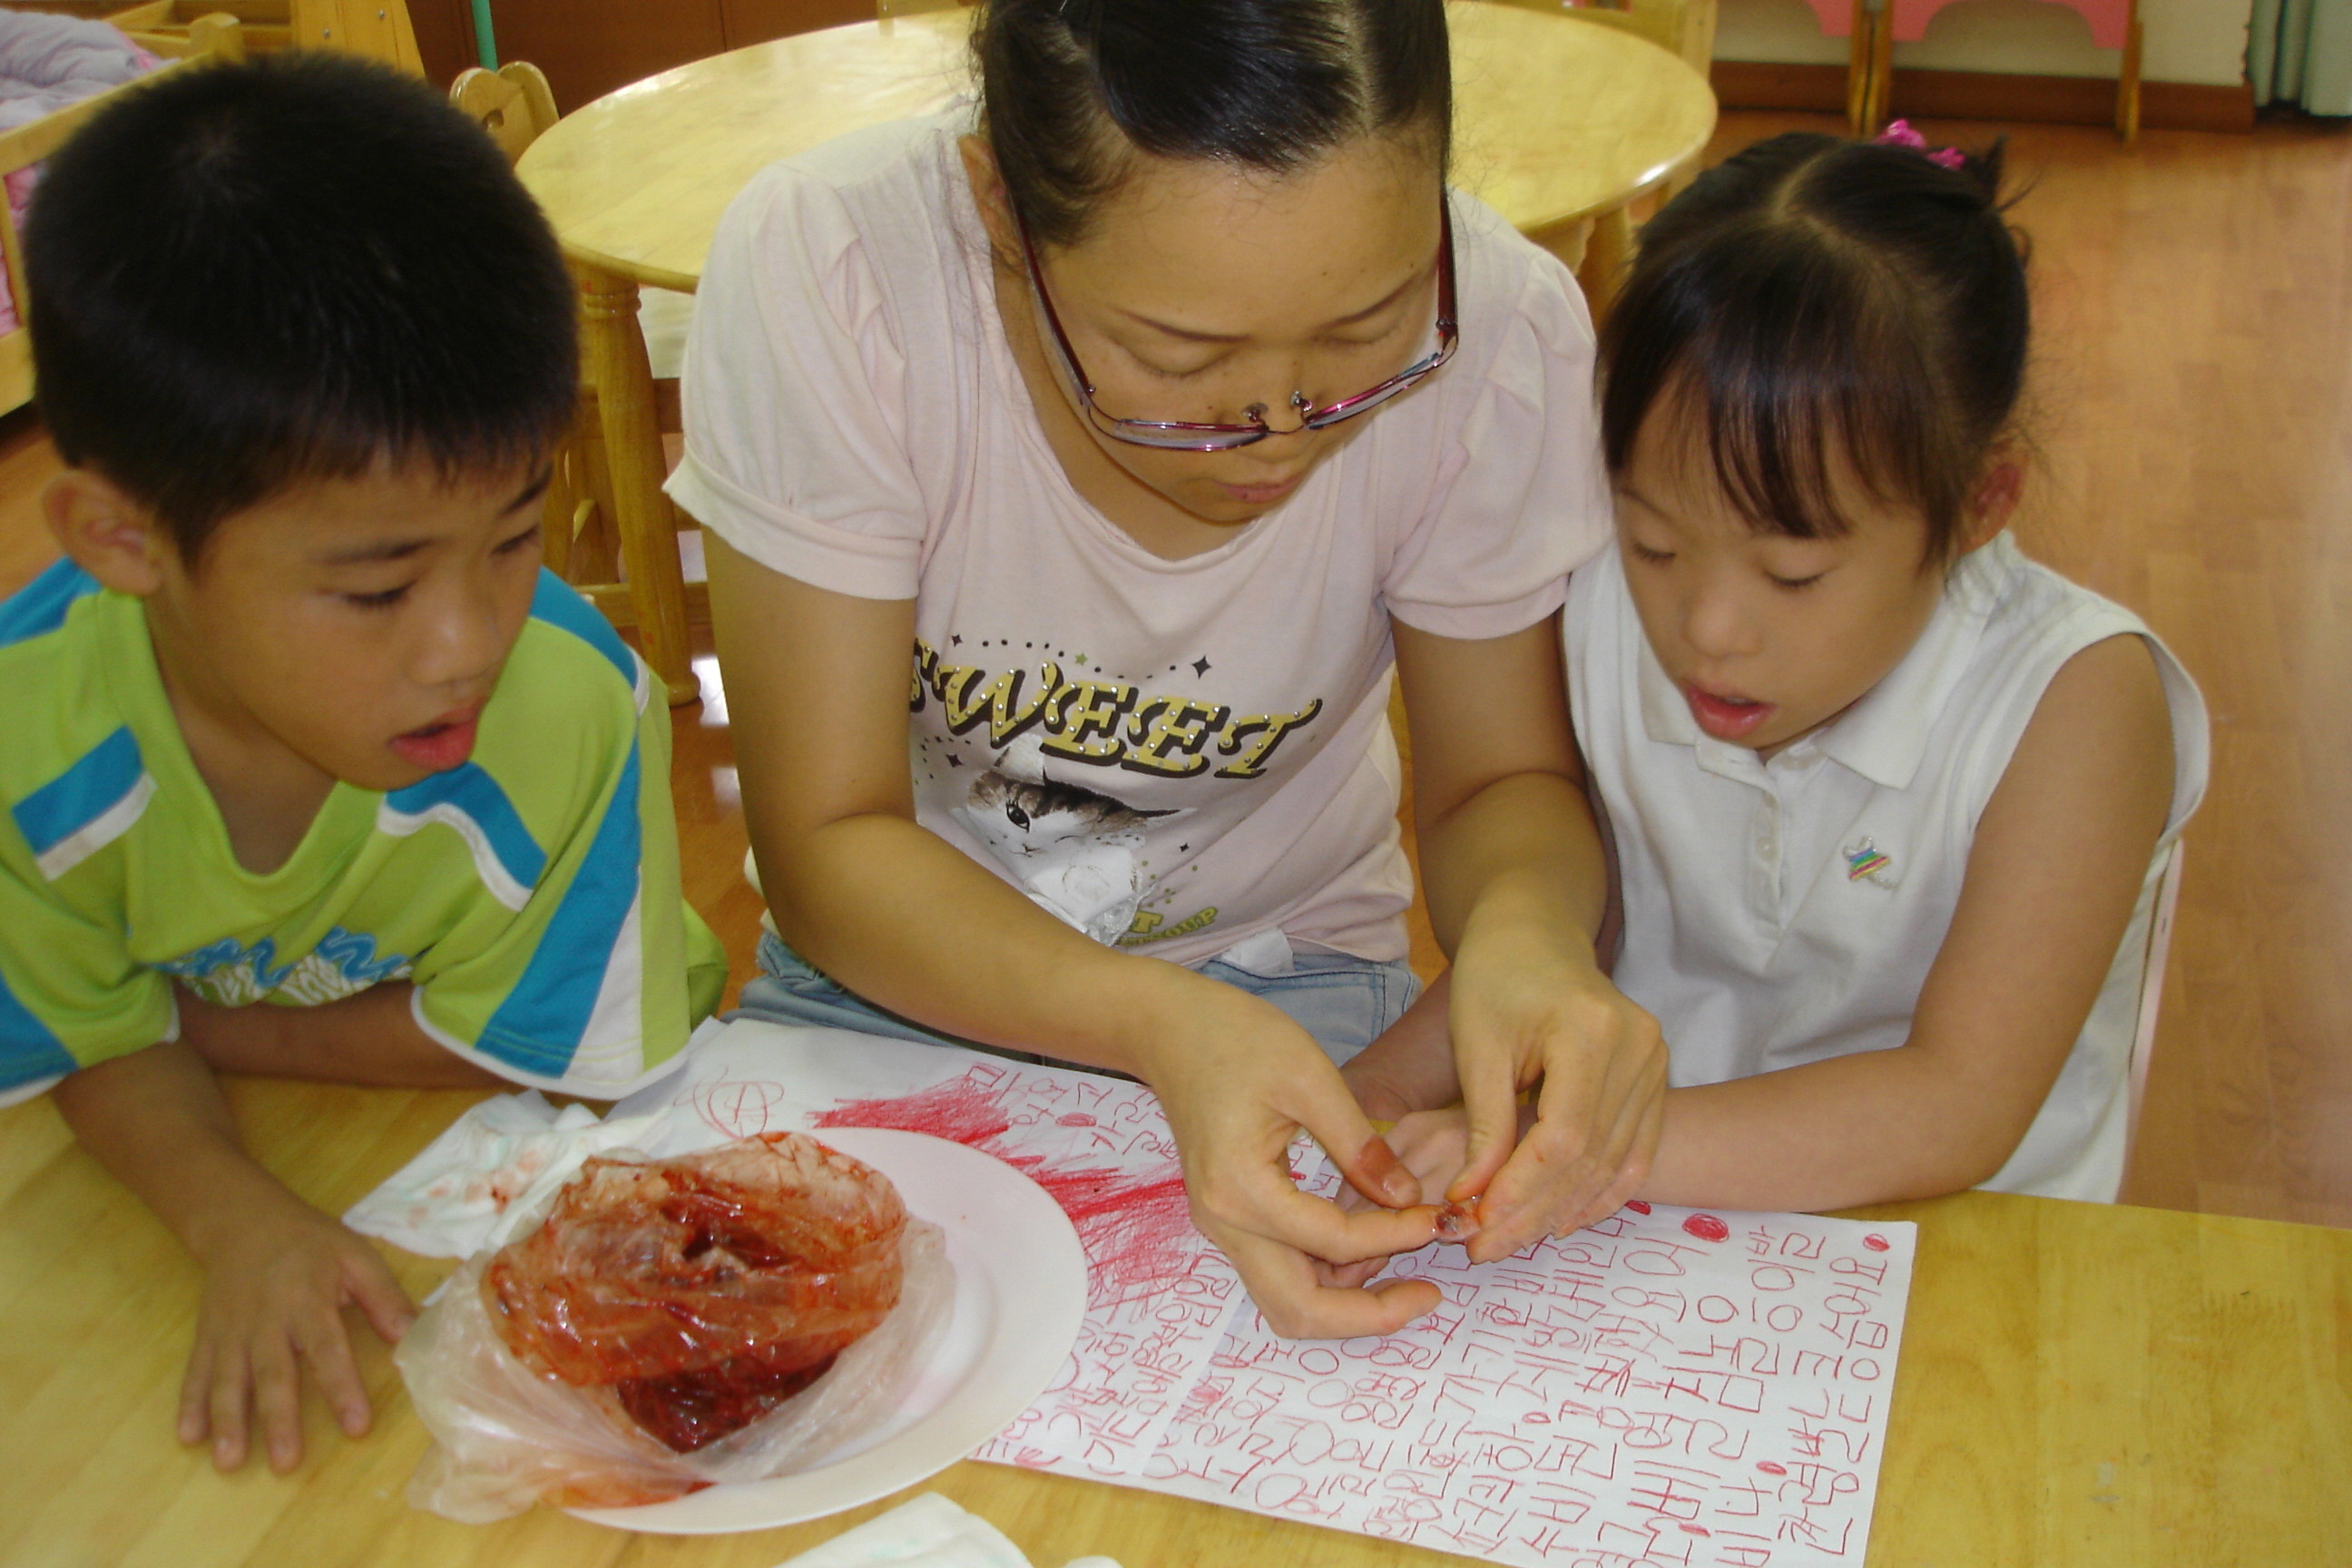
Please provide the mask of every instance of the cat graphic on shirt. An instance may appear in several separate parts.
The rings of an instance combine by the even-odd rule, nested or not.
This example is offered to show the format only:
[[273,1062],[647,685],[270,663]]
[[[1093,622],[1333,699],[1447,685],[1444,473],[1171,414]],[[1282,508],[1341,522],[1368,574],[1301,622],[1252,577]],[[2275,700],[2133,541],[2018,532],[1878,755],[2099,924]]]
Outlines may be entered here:
[[964,803],[951,809],[953,816],[1006,868],[1037,904],[1099,942],[1113,943],[1129,931],[1150,882],[1139,854],[1150,822],[1176,814],[1175,810],[1139,810],[1081,785],[1046,779],[1014,776],[1020,763],[1002,756],[997,767],[976,776]]

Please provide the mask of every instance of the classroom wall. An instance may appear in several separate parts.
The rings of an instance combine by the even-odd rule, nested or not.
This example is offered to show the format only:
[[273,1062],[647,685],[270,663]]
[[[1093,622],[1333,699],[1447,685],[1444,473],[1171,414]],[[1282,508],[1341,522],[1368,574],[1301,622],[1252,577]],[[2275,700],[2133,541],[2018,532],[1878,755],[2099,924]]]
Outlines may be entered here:
[[[1934,16],[1924,41],[1895,44],[1895,68],[2112,79],[2118,73],[2120,50],[2094,47],[2086,21],[2069,8],[2038,0],[1959,0]],[[2143,76],[2150,80],[2228,86],[2242,81],[2251,0],[2140,0],[2146,33]],[[1718,60],[1845,65],[1847,41],[1822,36],[1814,13],[1802,0],[1720,0],[1716,57]]]

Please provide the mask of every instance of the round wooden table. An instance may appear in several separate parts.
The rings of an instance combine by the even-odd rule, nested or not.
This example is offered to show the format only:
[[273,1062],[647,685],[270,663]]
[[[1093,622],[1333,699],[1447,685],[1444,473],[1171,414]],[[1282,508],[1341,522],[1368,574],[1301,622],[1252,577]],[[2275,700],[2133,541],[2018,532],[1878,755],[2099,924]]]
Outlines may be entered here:
[[[617,524],[646,654],[677,701],[692,700],[683,586],[669,540],[677,522],[667,498],[648,363],[635,320],[639,285],[692,291],[724,207],[761,168],[857,128],[945,110],[970,90],[964,13],[953,11],[809,33],[706,58],[619,89],[561,121],[524,152],[517,170],[548,214],[583,284],[583,376],[598,395]],[[1592,220],[1617,213],[1697,159],[1714,128],[1717,106],[1705,79],[1679,58],[1632,35],[1580,20],[1472,0],[1448,5],[1457,102],[1454,184],[1486,200],[1528,235],[1575,262]],[[1615,247],[1592,261],[1613,268]]]

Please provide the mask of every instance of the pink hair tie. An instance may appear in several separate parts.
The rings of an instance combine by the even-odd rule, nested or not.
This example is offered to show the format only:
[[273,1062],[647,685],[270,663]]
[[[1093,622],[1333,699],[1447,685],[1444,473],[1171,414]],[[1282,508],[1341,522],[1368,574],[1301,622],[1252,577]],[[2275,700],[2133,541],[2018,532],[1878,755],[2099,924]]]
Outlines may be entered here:
[[1895,146],[1922,153],[1931,162],[1950,170],[1960,170],[1965,165],[1965,154],[1956,146],[1929,151],[1923,135],[1904,120],[1898,119],[1890,122],[1875,140],[1876,144]]

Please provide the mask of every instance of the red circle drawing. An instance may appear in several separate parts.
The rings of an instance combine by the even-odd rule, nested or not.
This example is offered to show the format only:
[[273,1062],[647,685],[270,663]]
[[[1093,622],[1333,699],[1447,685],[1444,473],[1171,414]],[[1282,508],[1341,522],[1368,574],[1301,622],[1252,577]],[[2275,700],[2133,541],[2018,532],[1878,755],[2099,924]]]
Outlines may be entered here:
[[1625,1207],[1635,1213],[1646,1215],[1652,1213],[1652,1206],[1648,1202],[1637,1199],[1627,1202]]
[[1884,1253],[1889,1250],[1891,1245],[1884,1237],[1875,1233],[1866,1234],[1863,1240],[1863,1245],[1872,1251]]
[[782,1087],[773,1083],[721,1079],[705,1089],[703,1111],[706,1121],[719,1131],[735,1138],[755,1136],[772,1131],[771,1114],[783,1098]]
[[1706,1214],[1694,1214],[1684,1220],[1682,1226],[1684,1231],[1695,1237],[1712,1242],[1727,1240],[1730,1233],[1725,1222],[1714,1215]]
[[1788,1473],[1785,1467],[1774,1461],[1759,1461],[1755,1468],[1760,1472],[1777,1476],[1784,1476]]

